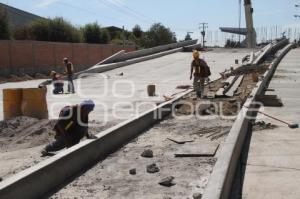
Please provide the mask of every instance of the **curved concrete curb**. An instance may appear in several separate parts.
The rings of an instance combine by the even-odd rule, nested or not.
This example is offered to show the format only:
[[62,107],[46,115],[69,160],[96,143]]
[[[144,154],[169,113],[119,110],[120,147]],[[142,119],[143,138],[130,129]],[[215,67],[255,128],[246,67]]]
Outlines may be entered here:
[[161,57],[167,55],[182,51],[182,47],[180,48],[179,48],[163,52],[138,58],[120,62],[116,63],[100,65],[97,65],[87,70],[77,73],[74,78],[78,78],[81,75],[85,73],[99,73],[104,72],[118,68],[129,65],[145,61]]
[[96,163],[119,148],[157,122],[163,119],[166,115],[170,114],[172,110],[175,106],[177,101],[190,92],[190,89],[170,101],[164,103],[134,118],[119,124],[109,129],[102,132],[97,135],[98,139],[94,140],[86,140],[30,168],[21,172],[10,178],[0,183],[0,199],[20,199],[41,198],[51,191],[52,191],[73,177]]
[[[212,173],[209,179],[209,181],[202,198],[205,199],[225,199],[229,198],[234,177],[239,158],[241,153],[247,132],[250,119],[245,116],[254,116],[256,112],[247,108],[243,107],[238,116],[232,127],[223,147],[220,152],[218,159],[215,165]],[[251,94],[252,98],[250,98],[245,102],[245,106],[252,107],[255,100],[255,96],[259,95],[265,92],[265,89],[271,80],[276,69],[278,65],[283,58],[294,46],[290,44],[284,48],[281,53],[272,63],[269,68],[264,75],[264,79],[258,83],[256,88],[254,88]]]
[[185,41],[174,43],[163,45],[151,48],[144,49],[136,51],[126,53],[122,53],[112,59],[110,59],[110,62],[120,62],[132,59],[137,59],[135,58],[143,57],[166,51],[191,45],[196,44],[198,40],[191,40],[189,41]]

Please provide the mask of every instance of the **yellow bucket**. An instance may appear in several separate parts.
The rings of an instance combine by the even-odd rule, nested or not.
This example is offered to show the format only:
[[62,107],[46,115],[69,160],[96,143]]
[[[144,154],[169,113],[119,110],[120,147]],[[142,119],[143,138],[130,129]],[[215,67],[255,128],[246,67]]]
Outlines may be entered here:
[[26,116],[41,119],[47,119],[48,117],[48,110],[47,106],[46,97],[47,89],[43,88],[29,88],[25,89],[22,89],[22,104],[21,109],[24,116]]
[[5,120],[19,116],[23,115],[22,114],[21,108],[22,98],[22,89],[3,89],[3,108],[4,120]]
[[149,97],[150,96],[155,96],[155,92],[156,88],[155,85],[151,84],[149,85],[148,85],[147,89]]

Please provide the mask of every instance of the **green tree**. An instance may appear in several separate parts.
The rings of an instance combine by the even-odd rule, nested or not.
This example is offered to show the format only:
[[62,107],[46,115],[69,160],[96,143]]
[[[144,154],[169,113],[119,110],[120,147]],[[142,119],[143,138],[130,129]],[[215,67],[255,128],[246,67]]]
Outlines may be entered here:
[[71,23],[65,20],[61,17],[57,17],[51,20],[48,20],[49,24],[50,39],[51,41],[60,42],[80,42],[80,34],[78,29],[74,27]]
[[51,41],[50,36],[50,28],[49,23],[47,19],[40,19],[31,23],[31,25],[27,27],[29,28],[30,26],[31,30],[31,35],[32,39],[40,41]]
[[74,43],[83,41],[82,40],[82,36],[80,31],[69,22],[60,17],[57,17],[53,19],[43,19],[37,20],[31,23],[31,25],[29,26],[31,34],[31,38],[36,40],[43,41],[65,42],[74,42]]
[[101,29],[99,25],[95,22],[96,23],[92,23],[86,24],[83,28],[83,33],[84,41],[88,43],[100,43],[101,41],[101,37],[100,32],[101,34]]
[[148,48],[151,47],[168,44],[176,42],[176,37],[172,31],[168,28],[167,28],[160,23],[154,23],[150,28],[144,35],[143,40],[143,46]]
[[5,40],[10,39],[10,29],[7,16],[5,9],[1,8],[0,9],[0,39],[1,39]]
[[95,22],[95,23],[86,24],[83,28],[83,33],[84,41],[88,43],[99,43],[106,44],[110,42],[110,36],[108,31],[106,30],[108,29],[104,29],[99,26],[98,23]]
[[111,38],[110,37],[109,31],[107,29],[103,28],[102,28],[100,32],[100,36],[101,40],[100,38],[100,43],[105,44],[111,43],[110,42]]
[[135,25],[132,30],[133,35],[137,38],[141,38],[143,34],[143,32],[140,26],[139,25]]
[[25,27],[21,27],[14,30],[13,34],[13,38],[16,40],[29,40],[33,39],[31,37],[32,30],[31,32],[31,27],[27,26],[23,26]]

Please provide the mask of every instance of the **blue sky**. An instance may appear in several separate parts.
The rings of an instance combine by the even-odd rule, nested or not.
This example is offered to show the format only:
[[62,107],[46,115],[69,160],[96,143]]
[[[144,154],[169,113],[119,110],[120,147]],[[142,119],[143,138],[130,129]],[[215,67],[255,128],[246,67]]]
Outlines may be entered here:
[[[83,25],[83,24],[96,21],[103,26],[109,26],[111,25],[120,26],[124,25],[126,29],[131,29],[135,24],[139,24],[145,31],[155,22],[160,22],[169,27],[174,31],[179,38],[182,38],[188,30],[194,32],[193,37],[199,36],[199,31],[198,27],[200,22],[207,22],[210,30],[216,30],[221,26],[238,26],[238,0],[75,0],[0,0],[0,2],[31,12],[44,17],[49,17],[62,16],[76,25]],[[300,14],[300,8],[295,8],[294,4],[300,4],[300,0],[252,0],[254,9],[254,20],[255,26],[272,26],[276,25],[287,26],[299,26],[300,20],[293,17],[294,14]],[[244,24],[244,13],[242,16],[242,24]]]

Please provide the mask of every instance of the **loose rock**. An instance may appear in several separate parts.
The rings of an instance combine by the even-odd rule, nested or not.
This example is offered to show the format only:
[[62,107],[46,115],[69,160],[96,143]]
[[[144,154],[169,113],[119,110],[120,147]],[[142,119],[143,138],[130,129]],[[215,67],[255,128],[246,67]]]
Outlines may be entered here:
[[147,172],[150,173],[155,173],[160,171],[160,170],[157,166],[156,164],[150,164],[152,165],[147,165]]
[[169,176],[169,177],[164,178],[158,183],[163,186],[170,187],[175,185],[177,184],[172,181],[175,179],[173,176]]
[[153,151],[149,149],[146,149],[146,151],[145,149],[141,155],[143,157],[148,158],[152,158],[153,156]]
[[200,193],[194,193],[193,195],[193,199],[201,199],[202,198],[202,194]]
[[131,169],[130,171],[129,169],[129,174],[134,175],[136,175],[136,169]]

